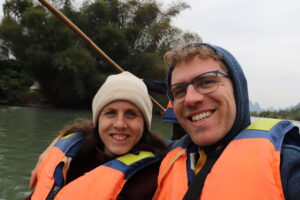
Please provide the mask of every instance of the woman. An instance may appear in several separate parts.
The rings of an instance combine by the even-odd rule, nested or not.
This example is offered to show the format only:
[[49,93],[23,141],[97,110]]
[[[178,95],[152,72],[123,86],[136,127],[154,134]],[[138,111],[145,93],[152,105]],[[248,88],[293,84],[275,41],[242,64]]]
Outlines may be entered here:
[[167,149],[163,140],[150,131],[152,115],[152,103],[148,95],[147,89],[143,81],[128,72],[124,72],[119,74],[109,76],[95,96],[92,103],[93,118],[92,122],[85,120],[69,127],[60,133],[64,137],[49,151],[37,170],[37,183],[31,199],[124,199],[152,199],[157,186],[156,181],[161,159],[165,156]]

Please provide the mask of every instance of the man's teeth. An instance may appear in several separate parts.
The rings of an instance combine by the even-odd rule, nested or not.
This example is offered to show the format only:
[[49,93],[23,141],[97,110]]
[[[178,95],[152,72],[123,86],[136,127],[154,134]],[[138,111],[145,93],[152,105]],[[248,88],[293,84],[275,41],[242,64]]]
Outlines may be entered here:
[[119,135],[116,134],[112,135],[113,138],[117,140],[124,140],[129,136],[125,135]]
[[212,114],[212,112],[208,112],[210,111],[206,112],[205,112],[192,116],[192,120],[193,122],[197,121],[210,117]]

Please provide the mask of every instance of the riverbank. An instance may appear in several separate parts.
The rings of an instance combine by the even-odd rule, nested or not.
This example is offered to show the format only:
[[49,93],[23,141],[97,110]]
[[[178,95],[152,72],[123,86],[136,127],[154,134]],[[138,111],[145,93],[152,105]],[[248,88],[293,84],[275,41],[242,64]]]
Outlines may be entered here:
[[42,95],[36,92],[31,92],[33,93],[29,93],[23,94],[21,95],[16,98],[6,99],[0,99],[0,105],[11,106],[29,107],[48,108],[54,108],[54,106]]

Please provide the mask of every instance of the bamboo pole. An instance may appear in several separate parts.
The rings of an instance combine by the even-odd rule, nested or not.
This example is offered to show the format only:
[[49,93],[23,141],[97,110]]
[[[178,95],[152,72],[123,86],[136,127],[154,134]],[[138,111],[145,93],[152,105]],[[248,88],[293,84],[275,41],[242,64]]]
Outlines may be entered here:
[[[120,72],[121,72],[125,71],[104,52],[82,31],[69,19],[62,13],[54,7],[46,0],[39,0],[40,4],[41,3],[56,16],[62,21],[77,34],[84,40],[87,42],[89,46],[90,46],[101,56],[110,64],[117,70]],[[153,103],[163,112],[165,111],[164,107],[161,106],[154,98],[149,95]]]

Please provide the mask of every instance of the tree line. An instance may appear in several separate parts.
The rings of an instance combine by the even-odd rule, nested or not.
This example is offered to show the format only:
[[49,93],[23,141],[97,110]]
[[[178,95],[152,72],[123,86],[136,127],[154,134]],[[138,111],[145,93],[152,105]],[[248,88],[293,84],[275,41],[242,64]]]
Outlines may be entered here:
[[[0,46],[8,51],[10,59],[0,60],[1,72],[0,91],[0,100],[21,100],[25,93],[29,93],[28,88],[35,80],[40,84],[41,92],[51,104],[63,107],[75,107],[88,106],[93,96],[108,75],[118,72],[113,68],[89,47],[85,42],[38,2],[31,0],[5,0],[3,7],[4,16],[0,24]],[[75,1],[67,0],[51,0],[50,2],[63,13],[91,38],[102,50],[125,70],[129,71],[141,78],[150,78],[158,80],[165,80],[166,76],[167,66],[163,61],[163,54],[167,51],[182,43],[193,42],[202,40],[198,34],[184,31],[172,25],[171,20],[190,6],[181,1],[168,6],[159,1],[147,0],[100,0],[86,1],[78,7],[73,5]]]
[[252,111],[251,116],[262,117],[273,118],[282,119],[286,119],[300,121],[300,108],[293,108],[295,109],[283,110],[275,111],[271,111],[253,112]]

